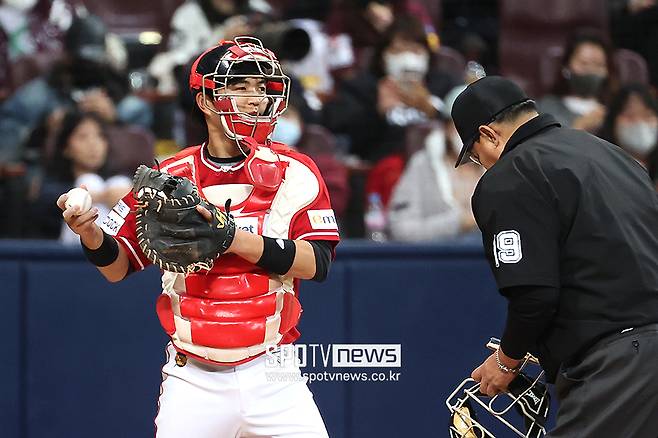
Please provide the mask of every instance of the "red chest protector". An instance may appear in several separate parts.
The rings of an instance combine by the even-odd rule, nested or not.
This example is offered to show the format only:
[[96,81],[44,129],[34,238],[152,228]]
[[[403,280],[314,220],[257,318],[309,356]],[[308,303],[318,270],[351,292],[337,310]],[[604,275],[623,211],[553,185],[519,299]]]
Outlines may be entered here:
[[[265,351],[266,347],[280,343],[284,335],[296,326],[301,315],[301,306],[294,293],[292,280],[269,274],[260,268],[234,255],[220,256],[211,272],[192,274],[173,280],[172,274],[166,272],[163,276],[163,293],[157,301],[157,312],[162,326],[171,337],[174,345],[178,350],[197,358],[215,363],[234,364],[247,361]],[[287,162],[280,160],[278,155],[268,148],[250,145],[251,152],[243,169],[253,188],[246,200],[235,206],[236,225],[249,222],[257,225],[249,229],[262,234],[264,222],[284,178]],[[188,177],[202,188],[198,173],[200,154],[191,154],[185,160],[165,169],[172,174]],[[170,284],[165,280],[170,277]]]

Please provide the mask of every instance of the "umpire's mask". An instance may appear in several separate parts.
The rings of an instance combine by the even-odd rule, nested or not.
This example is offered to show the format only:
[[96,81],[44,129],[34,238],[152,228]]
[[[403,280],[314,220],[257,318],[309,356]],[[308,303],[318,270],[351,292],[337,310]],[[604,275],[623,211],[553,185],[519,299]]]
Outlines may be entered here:
[[[470,378],[465,379],[453,392],[445,402],[451,414],[450,419],[449,430],[451,438],[496,438],[495,433],[502,428],[513,431],[515,436],[530,438],[540,438],[546,434],[546,425],[550,404],[550,397],[543,378],[544,372],[540,371],[535,378],[524,372],[520,372],[508,387],[508,392],[489,397],[480,393],[480,383]],[[535,358],[529,355],[526,362],[528,364],[537,362]],[[513,436],[506,433],[504,437]]]

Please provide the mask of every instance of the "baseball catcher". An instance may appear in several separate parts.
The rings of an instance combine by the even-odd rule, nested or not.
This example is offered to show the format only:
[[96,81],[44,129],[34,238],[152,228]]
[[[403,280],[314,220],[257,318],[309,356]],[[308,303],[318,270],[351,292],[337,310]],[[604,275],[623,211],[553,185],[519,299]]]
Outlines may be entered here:
[[[66,205],[66,193],[58,201],[68,226],[79,235],[86,256],[109,281],[116,282],[155,263],[162,271],[161,292],[156,303],[156,313],[164,330],[170,338],[155,422],[157,438],[192,436],[200,438],[262,436],[327,438],[328,433],[297,362],[280,361],[282,345],[294,343],[300,336],[297,326],[303,311],[298,297],[300,280],[325,280],[339,239],[338,227],[323,177],[310,157],[270,139],[278,118],[287,108],[290,83],[275,55],[256,38],[238,37],[233,41],[223,41],[201,54],[192,65],[188,82],[198,110],[204,115],[208,134],[207,142],[185,148],[153,169],[143,165],[136,171],[133,190],[116,205],[99,228],[94,222],[94,211],[82,214]],[[271,379],[273,371],[282,371],[286,379]]]

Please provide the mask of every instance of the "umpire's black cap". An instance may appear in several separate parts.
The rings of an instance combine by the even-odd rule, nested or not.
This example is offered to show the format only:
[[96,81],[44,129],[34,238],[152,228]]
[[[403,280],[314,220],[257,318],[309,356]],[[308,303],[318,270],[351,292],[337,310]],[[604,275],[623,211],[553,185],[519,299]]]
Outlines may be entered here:
[[514,105],[530,100],[523,90],[512,81],[499,76],[487,76],[470,84],[456,99],[452,108],[451,115],[457,130],[463,142],[463,146],[458,157],[455,167],[461,165],[479,134],[479,126],[491,123],[500,113]]

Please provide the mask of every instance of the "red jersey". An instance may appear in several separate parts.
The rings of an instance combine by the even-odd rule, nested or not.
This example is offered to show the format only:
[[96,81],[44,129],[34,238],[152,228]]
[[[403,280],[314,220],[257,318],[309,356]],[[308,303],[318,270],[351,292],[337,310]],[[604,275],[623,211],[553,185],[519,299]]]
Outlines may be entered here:
[[[300,336],[296,328],[301,310],[297,297],[299,283],[296,279],[267,272],[234,254],[226,254],[219,257],[208,273],[183,275],[164,271],[162,278],[163,292],[157,303],[157,310],[161,323],[177,349],[198,358],[216,363],[233,364],[244,362],[262,353],[271,345],[293,342]],[[245,161],[221,164],[209,157],[206,146],[189,147],[163,162],[160,167],[163,172],[188,177],[196,184],[202,197],[221,209],[229,199],[237,228],[267,237],[306,240],[325,240],[337,244],[339,240],[338,227],[325,184],[316,166],[308,156],[277,145],[276,152],[280,160],[287,163],[283,180],[275,192],[263,192],[252,185],[245,171]],[[102,228],[124,247],[134,270],[141,270],[150,264],[137,243],[133,196],[130,192],[116,205],[103,222]]]

